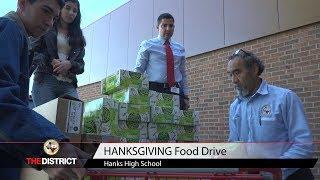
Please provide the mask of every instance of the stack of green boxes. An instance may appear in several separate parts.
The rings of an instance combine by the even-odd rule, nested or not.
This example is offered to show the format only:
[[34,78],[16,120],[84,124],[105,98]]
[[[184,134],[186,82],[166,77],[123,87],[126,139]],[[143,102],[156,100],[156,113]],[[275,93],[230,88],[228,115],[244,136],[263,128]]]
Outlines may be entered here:
[[190,110],[186,111],[180,110],[180,103],[178,95],[166,94],[153,91],[149,91],[150,105],[150,114],[151,120],[148,126],[148,139],[152,142],[173,142],[180,141],[178,142],[191,141],[198,141],[199,125],[199,113]]
[[[139,73],[124,70],[120,70],[116,73],[111,75],[101,81],[101,93],[106,96],[93,101],[87,102],[85,104],[84,129],[90,129],[93,125],[98,131],[90,132],[85,130],[85,133],[91,133],[103,135],[107,135],[120,137],[122,142],[145,142],[147,138],[147,124],[150,120],[150,113],[148,92],[149,84],[147,77]],[[95,122],[88,121],[89,118],[86,116],[90,110],[92,111],[92,106],[99,107],[101,106],[91,104],[97,104],[99,99],[107,102],[111,101],[114,106],[111,107],[116,111],[114,118],[105,118],[110,111],[107,107],[100,108],[102,111],[96,113],[105,115],[101,118],[95,118]]]
[[188,142],[199,141],[198,135],[199,133],[199,113],[191,110],[183,111],[178,108],[171,109],[166,107],[159,107],[151,107],[151,122],[148,127],[148,138],[154,142]]
[[118,109],[119,103],[112,99],[104,97],[103,97],[85,103],[84,108],[85,106],[84,111],[83,120],[84,126],[83,126],[85,135],[86,134],[94,134],[111,135],[113,130],[116,125],[117,127],[118,119]]
[[198,141],[198,137],[199,117],[198,113],[191,111],[183,111],[179,110],[180,104],[178,95],[166,94],[149,90],[149,83],[148,79],[145,75],[138,73],[124,70],[120,70],[116,73],[109,76],[101,81],[101,90],[103,95],[107,95],[109,97],[104,97],[85,103],[84,122],[84,132],[87,133],[116,136],[121,138],[123,142],[171,142]]
[[175,139],[179,142],[190,141],[199,141],[199,136],[198,138],[200,127],[199,116],[199,112],[197,112],[190,110],[184,110],[186,111],[179,110],[176,119],[176,124],[178,125],[177,130],[177,139]]

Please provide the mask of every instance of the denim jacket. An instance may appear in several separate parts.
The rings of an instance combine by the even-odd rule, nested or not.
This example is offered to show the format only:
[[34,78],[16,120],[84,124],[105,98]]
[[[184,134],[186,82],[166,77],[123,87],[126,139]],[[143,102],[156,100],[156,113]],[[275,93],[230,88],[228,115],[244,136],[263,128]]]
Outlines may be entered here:
[[[27,102],[29,85],[29,70],[28,41],[27,35],[23,25],[18,15],[14,11],[5,17],[0,17],[0,142],[43,142],[49,139],[62,140],[66,138],[56,126],[34,111],[28,108]],[[21,165],[26,157],[39,157],[43,152],[43,144],[22,144],[10,143],[12,144],[0,143],[0,155],[3,166],[8,162],[11,166]],[[16,179],[19,174],[19,171],[0,168],[0,177],[10,177],[10,179]]]

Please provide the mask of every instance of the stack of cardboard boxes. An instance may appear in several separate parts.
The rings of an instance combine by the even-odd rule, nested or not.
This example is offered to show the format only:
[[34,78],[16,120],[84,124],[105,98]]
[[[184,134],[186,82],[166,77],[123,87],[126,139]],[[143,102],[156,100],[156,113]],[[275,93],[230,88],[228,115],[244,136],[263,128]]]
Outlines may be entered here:
[[[139,73],[124,70],[120,70],[115,74],[109,76],[101,81],[102,93],[106,96],[96,99],[84,103],[80,100],[70,96],[59,97],[33,109],[53,123],[63,132],[69,137],[71,142],[76,143],[83,150],[91,154],[95,153],[99,143],[104,142],[190,142],[198,141],[199,121],[199,114],[191,110],[183,111],[179,110],[179,96],[177,95],[159,93],[154,91],[149,91],[149,82],[146,76]],[[48,175],[43,171],[39,172],[30,168],[25,168],[22,173],[23,180],[36,179],[49,179]]]
[[101,82],[101,86],[102,94],[106,96],[85,103],[84,108],[83,129],[85,134],[109,135],[119,137],[122,142],[175,142],[198,141],[199,121],[199,114],[191,110],[185,111],[180,110],[179,96],[177,95],[160,93],[149,90],[149,82],[147,77],[140,73],[123,70],[119,70],[118,72],[105,78]]
[[149,82],[146,75],[135,72],[120,70],[118,72],[105,78],[101,82],[101,91],[104,96],[84,103],[80,100],[69,96],[60,97],[33,109],[55,124],[66,134],[71,138],[71,142],[90,142],[94,140],[97,142],[108,141],[109,136],[112,142],[118,139],[122,142],[187,142],[198,141],[199,123],[199,113],[191,110],[183,111],[179,109],[180,104],[178,95],[161,93],[155,91],[149,90]]

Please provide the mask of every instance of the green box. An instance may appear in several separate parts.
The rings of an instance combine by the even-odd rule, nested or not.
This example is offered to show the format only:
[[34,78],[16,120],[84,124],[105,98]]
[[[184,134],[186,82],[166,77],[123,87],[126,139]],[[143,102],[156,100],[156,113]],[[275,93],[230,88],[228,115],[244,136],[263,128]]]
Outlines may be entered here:
[[144,105],[149,106],[149,90],[144,89],[140,89],[133,87],[129,87],[126,89],[124,89],[116,92],[112,94],[112,98],[122,103],[128,103],[138,105]]
[[177,128],[177,135],[176,140],[179,141],[183,141],[198,142],[199,140],[199,130],[200,126],[180,126],[180,124]]
[[[162,140],[158,139],[147,139],[147,143],[175,143],[178,141],[176,140],[169,140],[166,138],[162,138]],[[188,142],[190,142],[189,140]],[[164,139],[166,140],[163,140]]]
[[121,142],[126,143],[148,143],[151,142],[147,139],[133,138],[127,138],[123,137],[122,139],[121,137]]
[[133,142],[134,141],[142,139],[147,139],[148,135],[147,130],[148,130],[148,126],[147,123],[142,122],[130,121],[120,121],[119,120],[117,129],[112,129],[111,131],[115,133],[115,135],[122,138],[122,139],[124,138],[130,141],[130,138]]
[[84,133],[100,134],[103,126],[103,123],[106,123],[110,121],[117,122],[118,120],[118,108],[119,104],[115,100],[104,97],[90,101],[84,103],[83,127]]
[[180,108],[180,103],[179,96],[177,95],[162,93],[157,92],[152,90],[150,90],[149,93],[150,102],[150,106],[155,106],[171,108]]
[[199,113],[198,111],[188,110],[179,110],[175,119],[176,122],[175,123],[179,125],[183,125],[190,126],[199,125]]
[[180,112],[180,110],[178,109],[169,108],[165,107],[151,106],[150,115],[150,121],[153,123],[164,123],[173,124],[177,121],[175,119],[177,118]]
[[101,90],[102,94],[109,95],[117,91],[125,89],[129,87],[136,87],[140,89],[144,89],[148,90],[149,88],[149,84],[147,76],[143,74],[136,72],[129,71],[120,69],[116,73],[111,75],[107,77],[101,81]]
[[110,121],[106,123],[103,123],[103,127],[101,133],[101,134],[106,135],[114,136],[119,137],[123,143],[125,138],[128,141],[133,141],[137,142],[137,140],[142,139],[147,139],[147,123],[132,121],[122,121],[112,122]]
[[122,121],[127,121],[146,122],[150,122],[150,106],[143,105],[139,105],[124,103],[119,103],[119,120]]
[[168,142],[176,140],[177,132],[177,125],[173,124],[169,124],[153,123],[148,123],[148,139],[152,140],[153,141],[155,140],[159,142],[159,141],[164,142]]
[[100,131],[97,133],[100,135],[117,136],[118,136],[117,132],[118,126],[118,121],[109,121],[107,122],[101,123],[100,126]]

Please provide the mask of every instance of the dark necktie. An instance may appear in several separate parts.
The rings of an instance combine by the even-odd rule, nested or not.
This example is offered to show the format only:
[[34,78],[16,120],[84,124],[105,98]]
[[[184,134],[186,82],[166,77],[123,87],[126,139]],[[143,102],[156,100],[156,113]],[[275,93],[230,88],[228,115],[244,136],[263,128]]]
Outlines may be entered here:
[[170,87],[174,86],[175,82],[174,71],[174,59],[172,49],[171,49],[169,41],[166,41],[165,43],[165,47],[167,63],[167,82],[169,86]]

